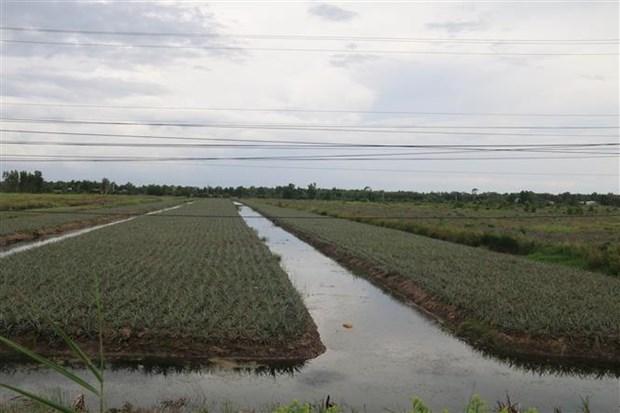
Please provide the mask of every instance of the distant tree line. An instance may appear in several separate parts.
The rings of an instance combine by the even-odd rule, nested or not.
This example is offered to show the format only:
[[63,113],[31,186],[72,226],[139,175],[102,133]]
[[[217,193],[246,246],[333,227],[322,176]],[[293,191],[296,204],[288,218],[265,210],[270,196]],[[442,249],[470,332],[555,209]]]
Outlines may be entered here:
[[354,201],[399,202],[411,201],[424,202],[448,202],[456,205],[468,203],[497,206],[519,204],[532,209],[540,206],[556,204],[575,206],[588,202],[595,202],[601,205],[620,207],[620,195],[611,193],[605,194],[576,194],[567,192],[559,194],[539,193],[524,191],[512,193],[480,192],[478,188],[474,188],[469,192],[430,192],[373,190],[367,186],[361,189],[320,188],[314,182],[303,188],[292,184],[272,187],[240,186],[235,187],[209,186],[200,187],[194,186],[164,185],[153,184],[145,185],[135,185],[130,182],[120,185],[104,177],[101,181],[82,180],[60,181],[45,181],[40,170],[32,172],[12,170],[3,172],[0,187],[1,192],[89,193],[197,197],[243,197],[289,199],[348,200]]
[[22,171],[12,170],[2,172],[2,180],[0,186],[2,191],[7,192],[26,192],[30,193],[45,192],[45,182],[41,171],[35,171],[31,173],[27,171]]

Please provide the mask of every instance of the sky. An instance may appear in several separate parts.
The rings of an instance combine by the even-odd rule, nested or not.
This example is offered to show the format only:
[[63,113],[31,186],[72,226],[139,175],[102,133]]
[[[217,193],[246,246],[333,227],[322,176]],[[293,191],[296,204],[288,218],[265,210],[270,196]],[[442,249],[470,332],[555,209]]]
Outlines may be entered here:
[[[515,191],[620,193],[618,149],[587,149],[592,153],[530,152],[469,152],[423,148],[353,148],[177,147],[186,143],[221,144],[227,142],[153,139],[158,137],[259,140],[368,144],[433,145],[506,145],[596,143],[618,143],[619,107],[619,10],[617,2],[530,1],[526,2],[248,2],[18,1],[2,0],[0,21],[3,28],[64,30],[69,32],[1,30],[0,107],[3,119],[0,140],[0,169],[42,170],[46,179],[109,179],[120,182],[210,186],[264,186],[317,183],[319,187],[363,188],[424,191]],[[178,146],[79,146],[57,145],[65,143],[166,143]],[[333,156],[356,155],[357,159],[305,160],[272,158],[284,156]],[[44,123],[33,120],[116,122],[125,124]],[[128,162],[93,162],[115,156],[142,158]],[[41,162],[51,156],[83,157],[81,162],[59,160]],[[194,158],[164,162],[144,161],[147,157]],[[605,44],[582,41],[588,39],[613,39]],[[119,137],[111,135],[146,135],[152,138]],[[272,159],[230,159],[265,156]]]

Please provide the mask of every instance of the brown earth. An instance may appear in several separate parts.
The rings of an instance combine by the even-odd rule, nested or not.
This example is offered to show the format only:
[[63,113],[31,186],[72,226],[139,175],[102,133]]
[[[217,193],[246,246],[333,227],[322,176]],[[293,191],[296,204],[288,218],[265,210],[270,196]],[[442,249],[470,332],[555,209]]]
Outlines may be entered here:
[[[288,362],[297,361],[301,362],[316,357],[326,351],[315,325],[313,321],[307,326],[307,331],[297,338],[275,340],[271,342],[246,340],[213,340],[197,339],[190,336],[165,336],[150,334],[146,331],[133,332],[128,327],[117,331],[104,331],[104,354],[106,360],[123,362],[138,361],[145,358],[189,362],[206,362],[212,359],[228,359],[240,361]],[[23,346],[44,356],[71,361],[75,358],[64,342],[58,340],[50,341],[48,337],[24,336],[11,339]],[[97,339],[88,339],[74,338],[80,348],[93,358],[98,357],[99,347]],[[23,360],[23,356],[8,348],[0,345],[0,360]]]

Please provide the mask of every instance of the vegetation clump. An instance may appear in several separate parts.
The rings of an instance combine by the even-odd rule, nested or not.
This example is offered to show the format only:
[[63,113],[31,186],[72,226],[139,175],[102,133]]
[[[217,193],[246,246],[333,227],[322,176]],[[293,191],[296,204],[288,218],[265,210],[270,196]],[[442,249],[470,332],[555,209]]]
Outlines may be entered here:
[[[443,240],[476,247],[483,247],[494,251],[526,256],[537,261],[557,263],[614,275],[620,275],[620,209],[613,207],[591,206],[586,214],[579,206],[569,206],[566,210],[556,205],[542,205],[537,208],[516,204],[507,206],[502,204],[481,204],[482,201],[465,203],[429,202],[361,202],[351,201],[343,202],[308,200],[265,200],[273,205],[361,222],[400,230]],[[575,214],[574,210],[580,210],[582,214]]]

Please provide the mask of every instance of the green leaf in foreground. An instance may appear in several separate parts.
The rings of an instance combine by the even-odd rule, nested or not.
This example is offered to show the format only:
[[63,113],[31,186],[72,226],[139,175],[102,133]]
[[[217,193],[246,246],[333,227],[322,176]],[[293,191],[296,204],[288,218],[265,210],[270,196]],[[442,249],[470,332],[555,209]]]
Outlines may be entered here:
[[38,362],[56,371],[70,380],[98,396],[100,396],[99,391],[90,384],[85,381],[65,368],[54,362],[45,358],[18,344],[0,335],[0,343],[1,343]]
[[91,360],[71,338],[64,333],[56,324],[52,323],[54,330],[65,342],[77,357],[84,362],[89,369],[100,383],[104,380],[101,372],[94,364]]
[[6,384],[0,383],[0,388],[4,388],[13,391],[22,395],[32,400],[36,401],[57,411],[67,413],[76,413],[72,409],[62,406],[50,400],[46,399],[24,390]]

